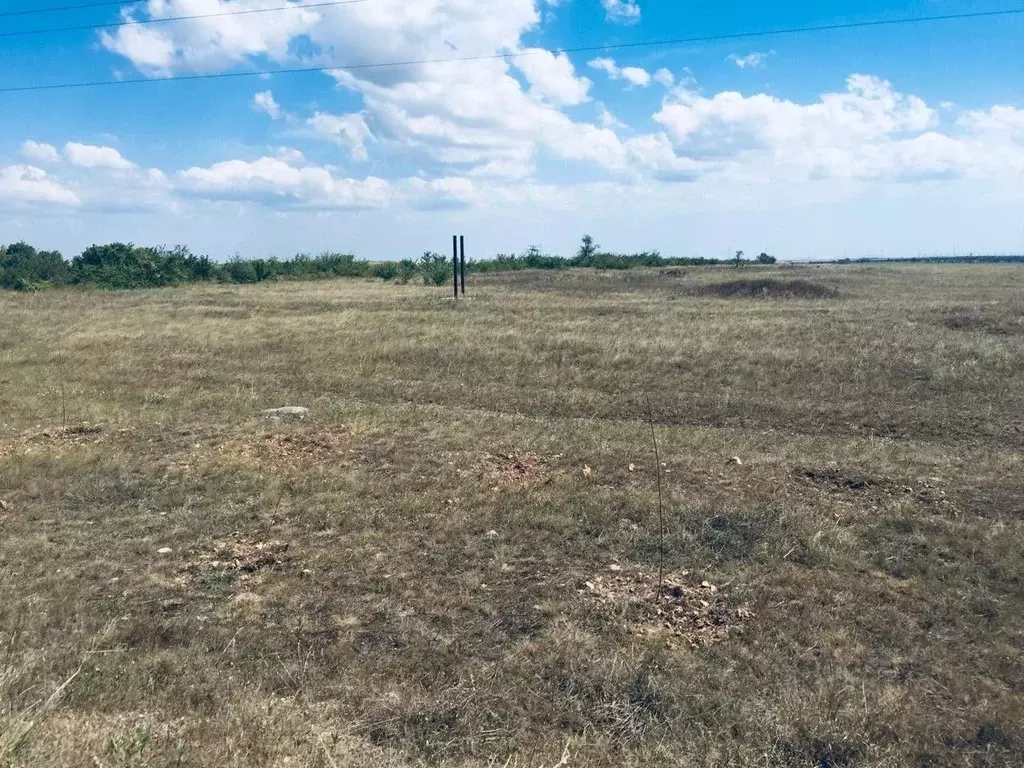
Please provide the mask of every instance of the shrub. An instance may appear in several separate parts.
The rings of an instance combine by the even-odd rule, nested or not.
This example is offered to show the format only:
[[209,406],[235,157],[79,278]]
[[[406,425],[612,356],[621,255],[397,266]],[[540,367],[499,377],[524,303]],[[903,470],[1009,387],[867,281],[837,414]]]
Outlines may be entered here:
[[428,252],[424,253],[419,262],[419,270],[423,278],[424,284],[438,286],[444,285],[450,277],[452,268],[446,257],[435,252]]
[[399,268],[397,263],[388,261],[390,262],[381,262],[374,265],[372,269],[372,274],[386,282],[390,282],[399,276]]
[[770,255],[765,252],[761,252],[756,259],[758,263],[768,265],[775,264],[777,261],[776,257]]
[[404,284],[408,283],[418,272],[418,267],[416,261],[409,259],[402,259],[398,265],[398,278],[401,283]]
[[67,283],[70,278],[70,269],[60,253],[55,251],[39,251],[22,241],[5,247],[0,247],[0,287],[18,291],[36,290],[50,286]]

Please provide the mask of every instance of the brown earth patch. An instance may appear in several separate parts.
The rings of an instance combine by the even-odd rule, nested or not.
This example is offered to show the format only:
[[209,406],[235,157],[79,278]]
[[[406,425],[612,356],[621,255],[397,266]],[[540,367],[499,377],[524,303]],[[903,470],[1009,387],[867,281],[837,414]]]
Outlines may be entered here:
[[63,453],[65,449],[102,442],[106,437],[102,426],[84,423],[79,425],[27,433],[7,439],[0,440],[0,458],[7,458],[14,455],[31,453],[41,449],[49,453]]
[[550,464],[562,456],[543,457],[533,453],[511,453],[509,454],[486,454],[475,463],[473,469],[483,481],[498,489],[505,487],[542,485],[551,481],[553,474]]
[[706,580],[695,584],[687,572],[665,578],[659,595],[657,575],[637,571],[629,574],[599,575],[584,583],[580,593],[594,599],[608,609],[624,612],[629,629],[638,634],[666,637],[671,646],[677,640],[693,648],[700,648],[723,641],[734,633],[742,632],[742,625],[755,616],[747,607],[732,608],[720,590]]
[[278,433],[233,440],[219,446],[217,450],[220,454],[246,463],[265,464],[276,466],[321,468],[338,462],[349,455],[352,436],[342,427],[334,430],[324,430],[306,433]]

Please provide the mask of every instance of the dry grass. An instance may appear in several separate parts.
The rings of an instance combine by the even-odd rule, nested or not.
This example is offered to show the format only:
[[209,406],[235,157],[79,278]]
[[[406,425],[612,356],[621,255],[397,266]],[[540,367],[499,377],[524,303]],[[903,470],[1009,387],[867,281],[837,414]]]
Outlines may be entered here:
[[[757,270],[773,286],[814,285],[826,291],[735,291],[754,272],[725,270],[498,275],[477,279],[470,300],[454,306],[442,289],[346,282],[106,293],[0,294],[0,761],[15,766],[547,766],[1017,766],[1024,763],[1024,335],[1019,332],[1024,303],[1015,266],[917,266]],[[662,472],[666,505],[665,550],[672,591],[652,604],[649,584],[659,553],[655,472]],[[282,405],[308,405],[312,415],[302,422],[267,422],[261,410]],[[653,466],[644,391],[650,391],[664,466]],[[63,361],[69,430],[62,430],[58,348]]]

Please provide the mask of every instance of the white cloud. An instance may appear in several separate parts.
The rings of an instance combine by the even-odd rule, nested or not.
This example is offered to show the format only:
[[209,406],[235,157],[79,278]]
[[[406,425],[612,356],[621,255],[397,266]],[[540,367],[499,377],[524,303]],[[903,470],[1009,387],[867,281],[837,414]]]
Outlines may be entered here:
[[[631,86],[646,87],[652,83],[652,76],[644,69],[637,67],[627,67],[619,68],[614,60],[606,57],[598,57],[587,63],[589,67],[606,72],[610,79],[627,81]],[[666,69],[659,72],[667,72]]]
[[590,80],[584,77],[576,77],[574,66],[566,54],[555,55],[548,51],[534,48],[523,50],[526,55],[516,58],[515,64],[525,77],[530,86],[530,94],[557,106],[575,106],[589,101],[589,90],[592,84]]
[[283,113],[281,108],[274,98],[272,91],[268,90],[254,94],[252,101],[252,107],[255,111],[262,112],[268,115],[273,119],[279,119]]
[[635,24],[641,19],[641,10],[636,0],[601,0],[602,5],[606,12],[607,19],[614,22],[628,24]]
[[766,59],[775,54],[775,50],[768,52],[753,52],[744,56],[739,55],[734,53],[727,57],[727,60],[732,62],[741,69],[750,68],[755,69],[764,67]]
[[[172,24],[146,26],[130,25],[121,27],[112,33],[102,32],[99,39],[104,47],[129,59],[142,71],[155,76],[164,76],[183,70],[202,72],[217,71],[234,62],[250,56],[265,56],[279,60],[288,58],[290,41],[314,28],[322,20],[322,14],[311,10],[293,10],[279,13],[261,13],[193,19]],[[275,0],[150,0],[145,5],[146,18],[157,19],[200,14],[207,16],[235,11],[280,7],[281,3]],[[122,11],[123,21],[133,21],[141,19],[131,8]]]
[[56,149],[52,145],[29,140],[25,140],[21,146],[21,154],[28,159],[38,162],[45,163],[53,163],[59,161],[59,155]]
[[65,205],[78,205],[80,201],[76,193],[53,179],[43,170],[34,166],[16,165],[0,168],[0,200],[18,203],[53,203]]
[[389,196],[389,182],[373,177],[358,179],[337,177],[328,168],[313,166],[298,167],[279,158],[262,157],[254,161],[230,160],[216,163],[208,167],[193,167],[179,172],[175,178],[176,190],[183,194],[206,199],[251,202],[277,207],[336,209],[374,207],[386,204]]
[[129,170],[135,168],[134,164],[122,157],[116,149],[109,147],[88,145],[75,142],[68,142],[64,148],[64,155],[72,164],[84,168],[103,168],[117,170]]
[[316,136],[324,138],[347,147],[353,160],[365,161],[369,158],[365,143],[373,139],[373,135],[363,116],[357,113],[342,115],[335,115],[327,113],[317,112],[305,122]]
[[654,81],[668,88],[672,87],[675,83],[675,78],[672,72],[665,68],[659,68],[654,75]]
[[755,150],[772,150],[783,160],[787,155],[802,155],[816,148],[845,147],[881,139],[896,133],[919,133],[931,126],[935,118],[934,112],[917,96],[905,96],[893,90],[889,82],[868,76],[853,75],[848,79],[846,92],[824,94],[817,103],[803,105],[762,94],[747,97],[735,92],[721,92],[710,99],[682,86],[671,91],[654,119],[662,124],[679,149],[693,155],[724,156]]
[[1017,109],[1011,106],[997,105],[986,111],[969,111],[958,118],[958,125],[969,130],[986,135],[990,137],[1018,143],[1024,143],[1024,109]]

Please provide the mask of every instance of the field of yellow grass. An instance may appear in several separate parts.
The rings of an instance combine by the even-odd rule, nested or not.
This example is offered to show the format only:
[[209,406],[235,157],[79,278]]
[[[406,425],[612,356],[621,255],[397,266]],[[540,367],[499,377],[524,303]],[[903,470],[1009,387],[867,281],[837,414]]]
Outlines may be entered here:
[[[813,766],[817,768],[1019,766],[1024,760],[1024,301],[1020,267],[964,265],[873,266],[498,274],[471,279],[469,299],[455,304],[445,290],[358,280],[185,288],[117,293],[65,290],[0,296],[0,765],[123,768],[186,766],[421,766]],[[267,419],[264,410],[306,406],[308,418]],[[657,435],[660,463],[653,459],[650,420]]]

